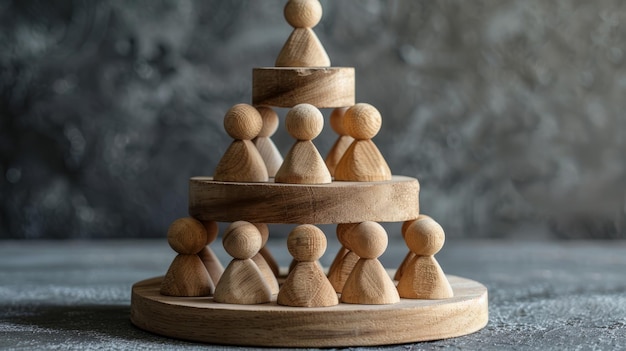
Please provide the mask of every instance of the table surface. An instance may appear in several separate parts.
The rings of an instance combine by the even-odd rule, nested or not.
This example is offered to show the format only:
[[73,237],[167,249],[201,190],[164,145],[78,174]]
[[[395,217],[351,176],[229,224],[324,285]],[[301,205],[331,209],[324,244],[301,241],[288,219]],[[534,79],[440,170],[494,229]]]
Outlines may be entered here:
[[[445,272],[479,281],[489,288],[489,324],[478,333],[451,339],[406,345],[395,345],[372,348],[378,350],[467,349],[471,350],[534,349],[626,349],[626,242],[539,242],[450,240],[437,257]],[[144,350],[177,349],[207,349],[208,345],[175,340],[151,334],[134,327],[129,321],[130,287],[137,281],[164,274],[175,254],[164,240],[124,241],[26,241],[22,242],[0,241],[0,348],[22,350],[78,349],[82,350],[103,349]],[[386,267],[392,268],[400,262],[406,250],[400,243],[392,242],[381,260]],[[290,260],[282,241],[271,240],[269,244],[278,261],[285,266]],[[329,248],[321,263],[328,265],[337,250],[337,244],[329,241]],[[225,264],[229,258],[218,245],[212,246]],[[245,349],[240,347],[216,346],[225,350]]]

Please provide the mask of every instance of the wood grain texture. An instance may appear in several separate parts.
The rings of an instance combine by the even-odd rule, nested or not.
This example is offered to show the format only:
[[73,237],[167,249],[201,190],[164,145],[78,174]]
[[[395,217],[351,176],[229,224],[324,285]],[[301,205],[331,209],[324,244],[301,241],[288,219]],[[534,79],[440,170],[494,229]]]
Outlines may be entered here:
[[279,53],[275,63],[275,67],[329,67],[331,63],[329,57],[314,31],[310,28],[295,28],[290,35]]
[[326,237],[320,229],[310,224],[306,224],[295,227],[290,233],[287,240],[287,246],[295,264],[282,286],[277,298],[278,305],[298,307],[323,307],[338,305],[338,298],[336,293],[323,271],[322,267],[318,264],[318,260],[325,252],[327,245]]
[[333,108],[351,106],[355,104],[355,72],[353,67],[313,67],[303,68],[275,67],[253,68],[252,87],[252,104],[290,108],[301,103],[308,103],[320,108]]
[[[397,222],[417,218],[419,214],[419,184],[417,179],[403,176],[394,176],[391,180],[380,182],[333,182],[329,184],[303,185],[283,184],[270,182],[264,183],[218,182],[209,177],[194,177],[190,179],[189,196],[189,213],[196,218],[221,222],[229,222],[244,220],[255,223],[293,223],[297,224],[308,223],[312,224],[355,223],[371,220],[379,222]],[[370,205],[363,206],[364,202]]]
[[302,184],[329,184],[333,181],[330,173],[322,157],[312,141],[307,140],[303,141],[297,141],[292,147],[286,155],[283,163],[277,172],[274,180],[277,183]]
[[244,182],[266,182],[269,178],[267,169],[264,161],[255,145],[249,140],[234,140],[231,144],[222,157],[216,167],[214,175],[215,179],[223,181]]
[[293,28],[311,28],[317,25],[322,18],[323,10],[319,0],[289,0],[285,6],[283,12],[286,20]]
[[348,148],[335,168],[335,172],[334,176],[336,180],[349,181],[381,181],[391,179],[391,171],[386,161],[374,143],[370,140],[355,140]]
[[300,308],[277,305],[275,301],[258,305],[239,305],[214,303],[212,298],[179,298],[163,296],[157,292],[162,278],[155,278],[136,283],[132,288],[131,303],[131,321],[140,328],[158,334],[175,338],[218,344],[277,347],[340,347],[386,345],[449,338],[468,334],[480,330],[488,323],[488,308],[487,289],[479,283],[462,277],[448,276],[456,296],[450,299],[437,301],[402,299],[397,304],[383,305],[363,305],[343,304],[322,308]]
[[263,106],[259,106],[257,109],[262,117],[263,125],[261,130],[253,141],[266,166],[269,177],[274,177],[277,171],[283,162],[283,157],[274,143],[271,138],[277,129],[279,124],[279,118],[276,112],[269,107]]
[[178,254],[171,264],[164,278],[160,287],[160,293],[164,295],[183,297],[208,296],[214,293],[215,286],[202,262],[198,256],[194,254],[190,255],[182,254]]

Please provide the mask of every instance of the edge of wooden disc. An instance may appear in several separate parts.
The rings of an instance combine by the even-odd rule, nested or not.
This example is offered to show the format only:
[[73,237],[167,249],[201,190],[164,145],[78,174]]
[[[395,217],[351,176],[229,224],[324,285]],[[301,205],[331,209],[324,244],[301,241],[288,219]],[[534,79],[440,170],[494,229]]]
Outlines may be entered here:
[[231,222],[243,220],[255,223],[317,224],[356,223],[365,221],[388,222],[398,222],[414,219],[419,216],[419,194],[420,186],[417,179],[403,176],[393,176],[390,181],[370,182],[356,182],[334,181],[328,184],[296,184],[274,183],[272,178],[269,182],[250,183],[214,181],[211,177],[191,177],[189,183],[189,215],[202,221],[209,220],[221,222]]
[[353,67],[264,67],[253,69],[252,82],[252,105],[263,105],[289,108],[301,103],[308,103],[320,108],[334,108],[351,106],[355,104],[355,71]]
[[399,303],[388,305],[366,305],[340,304],[332,307],[316,308],[289,307],[277,305],[275,301],[258,305],[239,305],[214,303],[211,297],[172,297],[160,295],[159,290],[162,277],[145,280],[133,285],[131,300],[131,322],[143,330],[170,337],[207,343],[250,346],[295,347],[332,347],[365,346],[397,344],[443,339],[470,334],[483,328],[488,323],[488,293],[486,287],[475,281],[449,274],[448,278],[454,291],[454,298],[442,300],[420,300],[402,299]]

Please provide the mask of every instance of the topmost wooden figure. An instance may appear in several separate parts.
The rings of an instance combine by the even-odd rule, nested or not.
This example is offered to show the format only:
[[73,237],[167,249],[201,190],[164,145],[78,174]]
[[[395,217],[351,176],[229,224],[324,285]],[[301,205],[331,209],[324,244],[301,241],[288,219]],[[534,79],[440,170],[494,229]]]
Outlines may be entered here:
[[312,28],[318,24],[322,17],[322,7],[318,0],[289,0],[284,9],[284,16],[287,21],[294,29],[284,45],[277,58],[275,65],[277,67],[326,67],[330,66],[330,59],[321,43]]

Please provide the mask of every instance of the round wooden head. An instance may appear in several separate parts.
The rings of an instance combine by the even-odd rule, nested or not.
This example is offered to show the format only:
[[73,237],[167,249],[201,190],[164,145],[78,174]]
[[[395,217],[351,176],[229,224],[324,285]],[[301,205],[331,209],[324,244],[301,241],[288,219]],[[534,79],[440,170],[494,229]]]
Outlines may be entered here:
[[350,250],[351,250],[350,245],[349,235],[351,235],[352,231],[352,229],[359,223],[344,223],[342,224],[337,224],[337,229],[336,229],[338,241],[342,244],[341,245]]
[[176,253],[191,255],[196,254],[201,251],[203,247],[207,244],[207,233],[203,224],[194,218],[188,217],[175,220],[169,227],[167,235],[168,243]]
[[261,116],[262,120],[262,127],[260,131],[256,137],[271,137],[276,131],[278,127],[279,123],[279,118],[276,112],[272,108],[265,106],[258,106],[257,109]]
[[443,229],[437,222],[430,218],[421,219],[416,221],[407,228],[407,232],[405,238],[407,245],[412,252],[419,256],[430,256],[434,255],[441,250],[445,241],[445,234]]
[[240,140],[250,140],[257,136],[263,127],[263,121],[259,112],[253,106],[246,104],[237,104],[230,108],[227,112],[224,118],[224,127],[226,131],[233,139]]
[[347,134],[358,140],[365,140],[373,138],[380,130],[382,123],[382,118],[379,111],[372,105],[365,103],[358,103],[347,110],[344,116],[343,126]]
[[317,0],[289,0],[284,9],[284,16],[287,22],[294,28],[311,28],[317,25],[321,19],[323,11],[320,2]]
[[337,108],[333,110],[330,116],[330,123],[331,127],[338,135],[342,136],[347,134],[343,125],[343,120],[345,113],[348,109],[348,107],[344,107],[340,108]]
[[260,232],[262,240],[262,246],[263,248],[266,244],[269,238],[269,228],[267,224],[263,223],[254,223],[254,224]]
[[425,219],[430,217],[424,214],[419,214],[418,218],[414,220],[410,220],[403,222],[401,229],[401,233],[403,238],[406,238],[406,232],[408,228],[413,222]]
[[247,259],[251,258],[258,253],[262,246],[262,240],[261,235],[257,227],[249,222],[242,221],[238,221],[232,223],[227,229],[223,237],[223,244],[225,251],[235,259]]
[[207,241],[206,245],[208,245],[214,241],[217,237],[219,230],[217,222],[213,221],[202,221],[202,223],[206,230],[207,234]]
[[327,243],[325,235],[318,227],[308,224],[303,225],[299,225],[290,232],[287,241],[288,250],[294,259],[299,262],[312,262],[318,260],[324,253],[327,247]]
[[351,232],[350,240],[350,247],[355,254],[361,258],[368,259],[373,259],[378,257],[383,254],[387,247],[388,243],[388,238],[385,229],[378,223],[370,221],[366,221],[355,226]]
[[291,136],[298,140],[312,140],[320,134],[323,128],[324,120],[322,113],[314,106],[309,104],[300,104],[295,106],[287,113],[286,118],[285,125],[288,132]]

